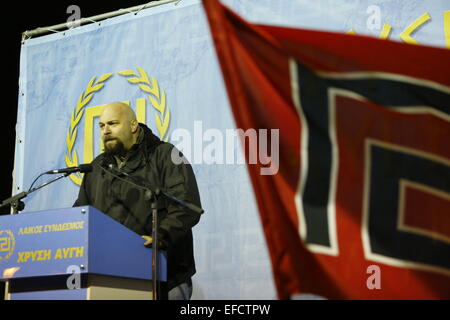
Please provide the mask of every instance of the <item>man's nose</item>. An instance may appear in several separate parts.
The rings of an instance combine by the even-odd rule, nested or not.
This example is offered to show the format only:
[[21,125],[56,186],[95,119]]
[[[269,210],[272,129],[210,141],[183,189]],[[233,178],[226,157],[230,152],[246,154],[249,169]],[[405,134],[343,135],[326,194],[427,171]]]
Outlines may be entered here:
[[102,129],[102,134],[105,135],[109,134],[111,133],[110,129],[108,125],[105,125]]

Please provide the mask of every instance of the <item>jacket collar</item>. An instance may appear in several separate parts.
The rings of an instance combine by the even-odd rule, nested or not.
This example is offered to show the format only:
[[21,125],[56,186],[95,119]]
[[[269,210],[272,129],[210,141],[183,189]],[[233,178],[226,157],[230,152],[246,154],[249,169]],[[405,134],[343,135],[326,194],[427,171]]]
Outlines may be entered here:
[[158,137],[154,135],[150,128],[148,128],[145,124],[139,123],[140,128],[141,132],[135,144],[131,148],[128,152],[125,159],[125,163],[122,169],[125,172],[129,173],[134,171],[143,166],[148,162],[148,158],[155,148],[162,143]]

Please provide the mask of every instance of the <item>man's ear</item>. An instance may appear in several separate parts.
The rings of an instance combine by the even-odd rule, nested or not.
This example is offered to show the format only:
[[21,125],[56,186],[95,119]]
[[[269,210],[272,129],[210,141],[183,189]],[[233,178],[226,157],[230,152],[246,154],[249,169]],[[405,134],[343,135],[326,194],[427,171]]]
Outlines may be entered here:
[[136,120],[132,120],[131,125],[132,133],[136,133],[139,127],[138,121]]

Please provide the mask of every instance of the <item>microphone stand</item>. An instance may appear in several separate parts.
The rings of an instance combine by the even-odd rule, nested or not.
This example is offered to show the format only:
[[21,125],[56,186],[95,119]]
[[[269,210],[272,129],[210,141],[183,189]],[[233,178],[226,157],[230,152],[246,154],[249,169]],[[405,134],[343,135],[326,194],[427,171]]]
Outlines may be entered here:
[[158,279],[159,271],[159,261],[158,257],[159,249],[159,242],[157,230],[158,221],[157,208],[157,197],[160,193],[158,189],[153,193],[149,188],[144,188],[146,189],[145,194],[145,198],[150,201],[151,206],[152,220],[152,284],[153,288],[152,293],[152,300],[158,300],[160,296],[160,288]]
[[[158,196],[162,195],[166,198],[181,205],[182,206],[197,213],[202,214],[204,210],[193,204],[186,202],[158,189],[153,190],[148,186],[136,181],[133,177],[111,166],[109,167],[110,171],[100,165],[99,167],[120,180],[133,185],[143,190],[144,194],[146,200],[150,201],[151,212],[152,216],[152,283],[153,287],[152,294],[152,300],[158,300],[160,292],[158,292],[159,286],[158,276],[159,274],[159,263],[158,259],[159,245],[158,232],[157,234],[158,226],[158,217],[157,212]],[[124,175],[127,179],[121,178],[120,175]]]
[[3,201],[0,205],[0,207],[2,207],[10,204],[13,209],[13,214],[18,214],[20,210],[21,211],[24,210],[25,206],[24,202],[22,200],[30,194],[46,186],[71,174],[70,172],[67,172],[43,184],[28,191],[25,191],[11,197]]

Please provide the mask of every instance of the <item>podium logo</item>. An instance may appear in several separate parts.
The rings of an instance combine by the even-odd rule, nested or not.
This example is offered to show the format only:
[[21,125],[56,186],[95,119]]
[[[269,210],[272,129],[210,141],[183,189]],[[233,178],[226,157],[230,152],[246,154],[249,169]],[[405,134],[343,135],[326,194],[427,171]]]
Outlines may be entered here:
[[10,258],[14,251],[15,247],[15,241],[14,234],[9,230],[1,230],[0,233],[0,262],[1,262]]
[[[70,125],[66,135],[66,143],[65,162],[68,167],[72,167],[77,166],[81,163],[90,163],[94,158],[94,119],[99,117],[105,105],[89,106],[89,104],[96,93],[102,90],[106,83],[115,74],[111,73],[107,73],[98,77],[93,77],[89,82],[86,88],[81,94],[71,114]],[[153,77],[149,78],[145,70],[137,66],[137,72],[130,70],[119,71],[117,74],[126,79],[128,83],[139,88],[139,91],[148,97],[136,99],[135,110],[138,122],[146,124],[147,101],[152,108],[149,108],[155,112],[155,123],[160,139],[167,142],[171,117],[170,110],[166,103],[166,94],[164,90],[160,88],[157,80]],[[83,160],[80,161],[75,145],[76,142],[79,137],[78,133],[83,130],[81,124],[83,118],[85,119],[84,124]],[[78,173],[70,174],[70,178],[76,185],[81,185],[82,178],[82,174]],[[100,150],[103,151],[103,145],[101,139],[97,137],[100,144]],[[131,101],[121,101],[129,105]]]

